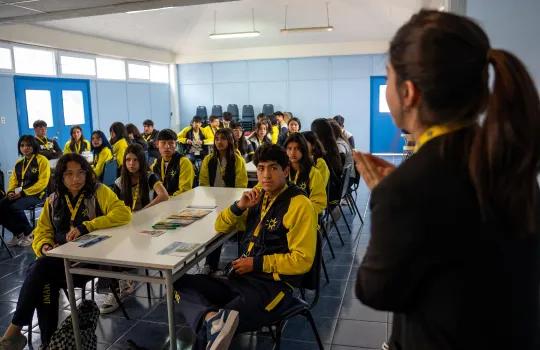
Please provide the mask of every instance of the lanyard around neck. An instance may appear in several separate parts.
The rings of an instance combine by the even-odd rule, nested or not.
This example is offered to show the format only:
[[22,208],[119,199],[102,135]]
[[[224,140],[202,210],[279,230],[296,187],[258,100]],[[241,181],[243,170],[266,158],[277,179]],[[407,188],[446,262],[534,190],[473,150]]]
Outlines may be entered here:
[[32,156],[26,165],[25,167],[24,164],[27,159],[26,158],[26,156],[23,160],[23,162],[21,172],[21,187],[24,186],[24,180],[26,172],[28,169],[28,168],[35,157],[35,155],[32,155]]
[[132,189],[132,206],[131,208],[132,212],[135,211],[136,204],[138,199],[139,191],[139,184],[138,182],[136,186],[135,184],[135,188],[134,193]]
[[44,137],[43,141],[41,138],[37,137],[36,138],[41,144],[46,145],[47,145],[48,140],[47,137]]
[[293,181],[291,178],[291,175],[289,171],[289,181],[294,182],[292,183],[297,184],[300,172],[300,170],[297,170]]
[[77,141],[79,142],[76,142],[74,146],[75,148],[76,153],[80,154],[80,152],[82,141]]
[[[166,172],[165,162],[164,158],[162,158],[161,163],[161,179],[164,183],[166,175],[165,170]],[[171,161],[167,162],[170,163],[170,162]],[[167,167],[168,169],[168,164]],[[172,161],[172,158],[171,159]]]
[[72,206],[68,195],[66,193],[65,197],[68,207],[69,210],[71,214],[70,221],[70,226],[73,226],[74,221],[80,206],[84,198],[84,194],[81,194],[78,199],[75,207],[74,209]]
[[431,140],[440,136],[451,133],[464,128],[470,125],[470,123],[452,123],[454,124],[449,124],[435,125],[425,130],[420,136],[416,142],[414,150],[415,153],[424,145]]

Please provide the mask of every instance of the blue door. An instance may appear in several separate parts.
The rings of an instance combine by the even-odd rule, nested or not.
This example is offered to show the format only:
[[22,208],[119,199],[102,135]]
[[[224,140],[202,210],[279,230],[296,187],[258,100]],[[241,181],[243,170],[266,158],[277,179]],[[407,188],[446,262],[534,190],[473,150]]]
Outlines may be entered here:
[[47,134],[49,138],[56,138],[61,149],[70,138],[70,128],[74,125],[81,126],[85,139],[90,139],[92,128],[92,123],[89,92],[89,80],[50,78],[16,76],[14,77],[19,129],[20,135],[27,134],[33,135],[33,122],[38,119],[45,120],[48,126]]
[[385,93],[386,89],[387,78],[383,76],[372,76],[370,83],[371,100],[370,103],[370,116],[371,120],[370,127],[370,153],[402,153],[404,141],[401,135],[401,131],[394,124],[387,105]]

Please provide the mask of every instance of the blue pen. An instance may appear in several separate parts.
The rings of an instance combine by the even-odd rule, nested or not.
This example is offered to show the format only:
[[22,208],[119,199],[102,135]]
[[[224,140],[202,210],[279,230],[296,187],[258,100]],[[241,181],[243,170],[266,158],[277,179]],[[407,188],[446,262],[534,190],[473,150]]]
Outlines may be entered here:
[[84,248],[91,246],[109,238],[110,238],[110,236],[102,235],[104,236],[99,236],[96,238],[92,240],[87,242],[80,245],[78,246]]

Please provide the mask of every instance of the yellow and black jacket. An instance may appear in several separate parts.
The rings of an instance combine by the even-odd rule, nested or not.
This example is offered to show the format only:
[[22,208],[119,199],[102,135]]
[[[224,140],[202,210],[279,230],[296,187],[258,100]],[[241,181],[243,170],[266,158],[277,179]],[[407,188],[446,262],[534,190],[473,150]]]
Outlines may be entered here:
[[288,183],[284,189],[270,206],[259,227],[260,217],[263,205],[268,200],[263,193],[259,205],[242,212],[235,203],[221,212],[215,222],[216,232],[227,233],[238,231],[246,232],[242,238],[242,249],[246,255],[254,258],[254,271],[249,276],[277,281],[284,281],[293,286],[298,286],[303,275],[309,271],[314,260],[317,236],[317,216],[309,200],[297,186]]
[[319,214],[325,209],[327,205],[326,186],[320,173],[315,166],[312,166],[305,171],[294,174],[293,173],[292,167],[289,176],[289,181],[297,185],[302,190],[303,190],[310,200],[317,214]]
[[159,178],[163,183],[167,191],[170,196],[175,196],[192,189],[195,175],[193,165],[189,159],[176,151],[165,168],[165,161],[161,156],[152,164],[151,169]]
[[93,194],[79,194],[76,198],[62,196],[58,196],[58,192],[53,193],[47,198],[36,227],[33,232],[34,238],[32,246],[35,253],[38,257],[42,255],[41,249],[44,244],[54,245],[66,243],[66,235],[70,230],[70,221],[71,215],[66,201],[70,200],[72,207],[76,207],[76,204],[81,195],[85,195],[84,196],[74,220],[73,226],[78,228],[82,235],[100,229],[114,227],[126,224],[131,220],[131,211],[116,195],[111,189],[102,184],[98,183]]
[[330,175],[330,171],[327,165],[325,160],[321,157],[319,158],[318,158],[315,164],[315,168],[319,171],[323,179],[323,182],[326,189]]
[[96,174],[97,177],[101,179],[104,169],[105,163],[110,160],[113,159],[113,155],[111,150],[109,147],[103,146],[102,148],[97,155],[94,155],[92,166],[93,169]]
[[112,144],[112,149],[113,155],[116,159],[119,169],[122,165],[125,152],[128,146],[128,142],[125,138],[121,138],[121,139]]
[[[194,141],[194,132],[192,126],[188,126],[183,129],[177,134],[177,139],[180,144],[182,144],[185,149],[186,153],[190,152],[192,145],[187,144],[187,140]],[[200,141],[202,141],[203,145],[202,147],[201,154],[208,154],[208,140],[207,133],[204,128],[200,128],[198,133]],[[213,136],[212,141],[213,143]]]
[[214,140],[214,138],[215,132],[220,128],[216,129],[213,129],[210,124],[206,126],[201,129],[202,130],[206,140],[205,139],[205,144],[213,144]]
[[280,127],[277,125],[273,125],[272,128],[271,136],[271,140],[272,144],[277,144],[278,142],[280,131]]
[[64,154],[71,153],[75,153],[82,154],[82,152],[91,150],[90,142],[89,141],[85,139],[85,140],[77,142],[75,146],[75,151],[72,151],[70,145],[71,147],[71,140],[67,141],[64,148],[63,152]]
[[227,164],[225,168],[225,174],[223,174],[221,168],[218,163],[218,159],[215,153],[209,155],[204,158],[201,167],[199,175],[199,186],[207,186],[214,187],[215,176],[222,176],[226,187],[246,188],[248,183],[247,172],[244,158],[235,151],[235,159],[233,164]]
[[12,175],[10,176],[7,193],[12,192],[18,187],[22,187],[21,196],[36,196],[41,198],[45,195],[45,191],[48,185],[50,177],[50,165],[48,159],[44,156],[40,154],[34,154],[29,161],[24,157],[16,162]]
[[62,156],[62,151],[59,146],[56,140],[52,139],[48,139],[47,137],[41,138],[40,138],[36,136],[35,138],[38,142],[40,149],[39,153],[44,156],[48,159],[56,159]]

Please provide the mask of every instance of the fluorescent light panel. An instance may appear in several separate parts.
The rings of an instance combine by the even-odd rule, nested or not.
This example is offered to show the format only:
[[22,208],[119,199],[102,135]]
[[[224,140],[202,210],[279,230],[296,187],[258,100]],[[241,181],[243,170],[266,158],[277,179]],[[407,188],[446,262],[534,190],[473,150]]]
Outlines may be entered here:
[[332,26],[326,26],[322,27],[307,27],[287,28],[282,28],[280,31],[283,33],[289,33],[302,32],[321,31],[333,31],[334,27]]
[[238,38],[255,37],[260,36],[260,32],[258,31],[248,31],[250,32],[245,32],[225,33],[214,33],[209,35],[209,38],[214,39],[223,39]]
[[128,11],[124,13],[131,14],[146,12],[156,11],[161,10],[174,8],[169,6],[169,7],[154,8],[150,9],[140,10]]

